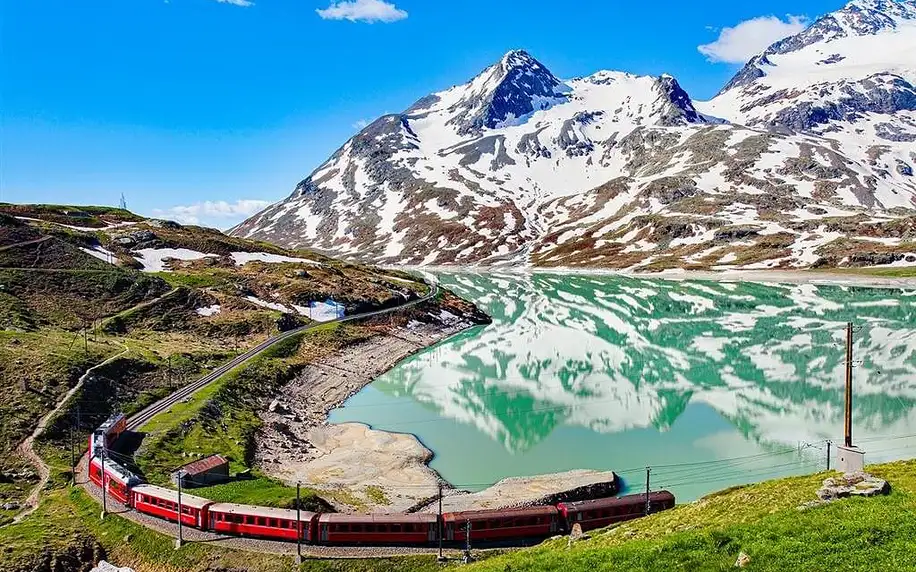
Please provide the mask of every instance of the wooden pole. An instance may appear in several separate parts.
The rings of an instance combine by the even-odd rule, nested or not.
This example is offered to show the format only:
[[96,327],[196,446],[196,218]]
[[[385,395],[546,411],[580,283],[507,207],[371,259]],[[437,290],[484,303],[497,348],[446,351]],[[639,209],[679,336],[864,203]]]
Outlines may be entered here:
[[301,524],[301,510],[300,493],[301,483],[297,482],[296,489],[296,503],[297,525],[297,553],[296,564],[299,565],[302,563],[301,540],[302,535]]
[[444,561],[443,548],[443,533],[442,510],[442,485],[440,481],[438,488],[438,511],[437,524],[438,546],[438,561]]
[[70,459],[71,471],[71,478],[70,482],[71,486],[75,485],[75,466],[76,464],[75,457],[73,440],[74,434],[74,423],[73,414],[71,413],[70,421],[69,438]]
[[646,480],[645,497],[646,495],[645,504],[645,514],[647,517],[650,513],[650,476],[651,468],[646,466]]
[[848,322],[847,327],[846,356],[846,379],[845,402],[845,447],[852,447],[852,379],[853,357],[853,322]]
[[101,474],[102,496],[102,501],[103,507],[101,517],[103,520],[107,512],[107,485],[106,478],[107,476],[105,468],[105,461],[106,445],[104,437],[102,438],[101,455]]
[[178,507],[178,516],[177,520],[178,526],[178,535],[175,544],[175,550],[181,548],[183,541],[182,516],[182,502],[181,498],[182,494],[182,485],[183,471],[179,470],[177,473],[178,491],[177,501]]

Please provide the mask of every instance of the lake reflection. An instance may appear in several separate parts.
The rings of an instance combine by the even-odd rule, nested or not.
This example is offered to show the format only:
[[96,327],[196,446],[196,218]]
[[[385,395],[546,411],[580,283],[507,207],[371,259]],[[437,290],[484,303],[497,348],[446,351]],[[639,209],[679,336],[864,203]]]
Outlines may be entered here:
[[636,482],[642,479],[637,468],[652,465],[657,485],[672,487],[683,501],[727,485],[825,468],[824,439],[842,440],[846,321],[863,326],[855,338],[855,440],[865,446],[869,462],[914,455],[916,426],[916,292],[873,288],[650,280],[624,277],[550,274],[440,274],[442,285],[477,303],[495,319],[493,325],[469,331],[404,361],[331,415],[334,422],[362,421],[378,428],[415,434],[437,455],[432,465],[449,481],[476,488],[504,477],[585,468],[617,470]]

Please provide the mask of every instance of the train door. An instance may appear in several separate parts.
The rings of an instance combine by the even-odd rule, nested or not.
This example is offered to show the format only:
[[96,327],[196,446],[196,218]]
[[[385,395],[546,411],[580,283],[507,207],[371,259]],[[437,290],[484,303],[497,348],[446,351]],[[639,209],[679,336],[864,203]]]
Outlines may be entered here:
[[438,538],[437,534],[439,529],[439,524],[438,519],[436,523],[430,523],[428,526],[428,541],[431,543],[437,542]]

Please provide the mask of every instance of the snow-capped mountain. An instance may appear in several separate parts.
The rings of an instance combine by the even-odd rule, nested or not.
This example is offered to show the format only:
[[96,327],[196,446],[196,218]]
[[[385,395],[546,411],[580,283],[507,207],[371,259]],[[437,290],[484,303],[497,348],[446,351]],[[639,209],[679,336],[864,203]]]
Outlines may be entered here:
[[530,264],[552,266],[597,266],[642,269],[894,264],[916,263],[913,213],[916,206],[914,94],[912,84],[914,21],[914,1],[859,0],[815,22],[807,31],[778,43],[750,62],[713,101],[697,106],[672,76],[648,77],[610,71],[563,81],[525,51],[513,51],[468,82],[423,98],[402,113],[381,117],[351,139],[284,199],[232,230],[233,234],[388,264]]
[[867,156],[872,166],[879,167],[886,176],[904,184],[912,181],[912,166],[916,147],[916,0],[856,0],[838,11],[821,17],[802,33],[778,42],[750,61],[711,102],[700,104],[705,112],[748,126],[820,134],[836,142],[845,153]]

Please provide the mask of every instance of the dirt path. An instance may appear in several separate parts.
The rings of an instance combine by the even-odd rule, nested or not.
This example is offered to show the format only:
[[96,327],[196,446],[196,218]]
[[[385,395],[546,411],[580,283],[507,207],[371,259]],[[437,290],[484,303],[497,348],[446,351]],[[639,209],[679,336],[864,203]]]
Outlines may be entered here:
[[106,365],[123,356],[130,351],[125,345],[123,350],[117,354],[90,368],[81,376],[76,384],[66,393],[53,410],[41,418],[33,433],[22,442],[17,449],[38,471],[40,479],[30,494],[24,502],[25,509],[15,517],[13,522],[19,522],[37,508],[40,494],[48,482],[50,475],[50,468],[34,450],[34,442],[43,433],[51,419],[62,410],[68,401],[83,385],[93,371]]
[[174,295],[180,291],[180,288],[176,287],[159,297],[154,299],[145,301],[102,320],[100,327],[103,328],[114,320],[155,304],[164,300]]
[[11,249],[19,247],[41,243],[49,240],[53,238],[52,236],[45,236],[40,238],[27,241],[4,246],[0,246],[0,252]]

